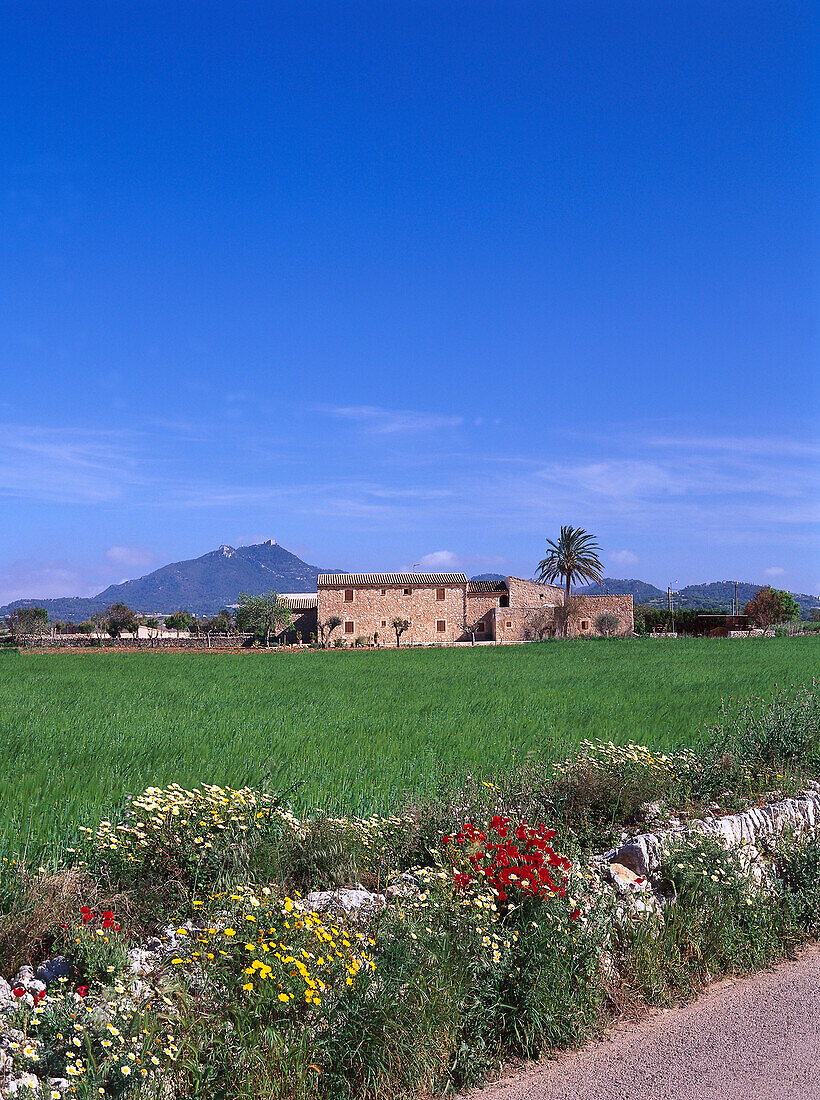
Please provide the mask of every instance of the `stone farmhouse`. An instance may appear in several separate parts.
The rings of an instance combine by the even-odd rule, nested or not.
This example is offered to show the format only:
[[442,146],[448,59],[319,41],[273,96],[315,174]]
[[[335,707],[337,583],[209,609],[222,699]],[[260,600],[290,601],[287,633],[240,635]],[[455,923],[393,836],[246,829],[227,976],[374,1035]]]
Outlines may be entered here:
[[[356,638],[377,636],[380,644],[396,643],[391,620],[402,617],[411,623],[401,637],[402,645],[428,645],[479,642],[509,643],[527,641],[553,628],[565,605],[564,588],[510,576],[501,581],[469,581],[464,573],[354,573],[318,575],[317,595],[294,594],[285,596],[293,612],[293,628],[287,639],[294,640],[297,630],[305,641],[316,631],[317,620],[324,622],[331,616],[338,616],[343,623],[333,635],[353,644]],[[596,617],[604,611],[617,616],[619,633],[631,633],[634,627],[632,595],[572,596],[568,626],[571,635],[594,635]]]

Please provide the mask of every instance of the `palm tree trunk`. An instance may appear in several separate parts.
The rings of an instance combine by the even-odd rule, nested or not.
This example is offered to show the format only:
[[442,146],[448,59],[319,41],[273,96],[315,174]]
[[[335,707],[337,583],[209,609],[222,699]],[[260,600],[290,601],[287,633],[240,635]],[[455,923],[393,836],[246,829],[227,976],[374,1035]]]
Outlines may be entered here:
[[564,617],[563,632],[565,637],[569,637],[569,618],[570,608],[571,586],[571,574],[567,573],[565,580],[565,596]]

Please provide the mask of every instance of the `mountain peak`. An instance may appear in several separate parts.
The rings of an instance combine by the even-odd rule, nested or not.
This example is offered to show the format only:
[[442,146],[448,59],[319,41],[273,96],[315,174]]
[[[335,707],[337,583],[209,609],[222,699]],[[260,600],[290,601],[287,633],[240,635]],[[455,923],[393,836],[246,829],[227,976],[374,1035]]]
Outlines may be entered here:
[[38,600],[20,600],[0,609],[0,615],[7,614],[17,606],[36,604],[47,608],[51,617],[79,622],[115,602],[124,602],[136,612],[167,614],[182,608],[197,614],[214,614],[235,603],[242,592],[260,593],[272,590],[295,593],[316,591],[319,568],[306,563],[277,543],[274,538],[258,544],[236,548],[224,544],[198,558],[168,564],[142,577],[111,586],[93,597]]

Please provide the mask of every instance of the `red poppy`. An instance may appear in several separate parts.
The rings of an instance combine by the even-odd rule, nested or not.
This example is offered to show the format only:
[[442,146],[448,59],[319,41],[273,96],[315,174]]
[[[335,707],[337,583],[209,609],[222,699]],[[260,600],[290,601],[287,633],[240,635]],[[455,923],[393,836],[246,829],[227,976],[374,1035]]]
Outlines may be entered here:
[[81,998],[85,998],[88,992],[89,987],[86,983],[82,985],[78,986],[76,992]]
[[17,998],[21,998],[25,996],[26,990],[22,987],[16,987],[12,989],[13,995]]

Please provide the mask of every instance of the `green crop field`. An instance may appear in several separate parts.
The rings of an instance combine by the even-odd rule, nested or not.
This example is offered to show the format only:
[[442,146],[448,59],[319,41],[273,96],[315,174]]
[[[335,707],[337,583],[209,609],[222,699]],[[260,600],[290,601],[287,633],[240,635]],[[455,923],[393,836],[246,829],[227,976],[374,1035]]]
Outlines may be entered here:
[[469,768],[484,777],[532,752],[559,757],[585,737],[642,742],[658,748],[697,742],[698,729],[716,719],[722,699],[763,695],[775,686],[809,682],[820,666],[820,637],[794,639],[574,641],[525,646],[367,652],[289,653],[0,653],[0,831],[22,843],[27,835],[40,839],[71,822],[94,822],[125,794],[176,781],[188,786],[203,781],[239,786],[269,778],[279,789],[291,789],[294,806],[364,812],[387,809],[404,791],[428,789],[439,768]]

